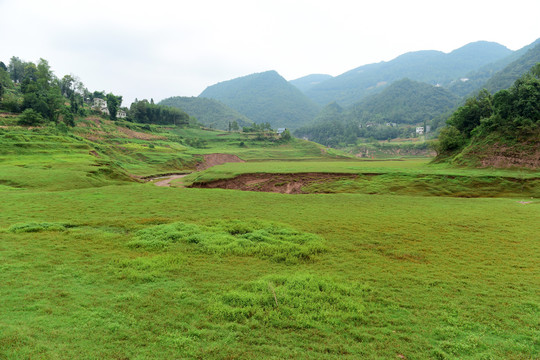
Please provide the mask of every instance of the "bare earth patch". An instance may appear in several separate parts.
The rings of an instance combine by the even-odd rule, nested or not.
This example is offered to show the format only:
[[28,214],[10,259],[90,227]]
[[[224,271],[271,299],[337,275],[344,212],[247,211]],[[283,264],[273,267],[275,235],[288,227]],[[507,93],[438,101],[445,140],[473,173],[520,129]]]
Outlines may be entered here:
[[134,138],[142,140],[150,140],[161,139],[165,139],[165,137],[145,133],[141,132],[134,131],[130,129],[123,127],[118,127],[118,131],[119,131],[131,138]]
[[243,174],[231,179],[219,180],[207,183],[195,183],[190,187],[201,188],[214,188],[231,189],[247,191],[268,192],[272,192],[288,194],[300,194],[305,193],[302,188],[313,183],[344,179],[354,179],[359,175],[353,174],[325,173],[306,173],[284,174],[277,174],[259,173],[257,174]]
[[236,162],[246,162],[235,155],[229,154],[213,153],[215,154],[207,154],[203,155],[204,159],[203,162],[196,166],[196,170],[201,171],[209,168],[213,166],[220,165],[225,163]]

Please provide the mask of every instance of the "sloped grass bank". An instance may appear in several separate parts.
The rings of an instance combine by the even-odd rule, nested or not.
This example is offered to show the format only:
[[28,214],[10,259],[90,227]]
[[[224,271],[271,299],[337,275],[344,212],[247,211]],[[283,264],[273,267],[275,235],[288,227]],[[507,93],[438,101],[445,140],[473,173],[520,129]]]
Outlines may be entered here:
[[540,178],[533,178],[502,176],[463,176],[388,172],[390,173],[363,173],[359,174],[335,173],[291,173],[287,174],[269,173],[242,174],[230,179],[216,180],[207,182],[199,181],[192,183],[190,187],[201,188],[216,188],[263,192],[274,192],[292,194],[320,193],[324,194],[341,193],[376,194],[408,195],[423,196],[478,197],[511,197],[540,198]]

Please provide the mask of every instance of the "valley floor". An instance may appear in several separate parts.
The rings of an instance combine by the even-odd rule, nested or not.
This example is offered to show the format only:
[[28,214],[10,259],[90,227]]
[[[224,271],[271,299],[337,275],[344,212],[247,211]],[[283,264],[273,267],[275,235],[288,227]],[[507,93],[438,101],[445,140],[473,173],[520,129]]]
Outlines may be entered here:
[[18,190],[2,190],[0,226],[0,359],[98,359],[163,359],[167,358],[234,359],[268,358],[327,359],[440,359],[538,358],[539,233],[540,201],[521,203],[512,198],[462,198],[352,194],[306,194],[294,195],[214,189],[167,188],[146,184],[130,184],[49,192]]

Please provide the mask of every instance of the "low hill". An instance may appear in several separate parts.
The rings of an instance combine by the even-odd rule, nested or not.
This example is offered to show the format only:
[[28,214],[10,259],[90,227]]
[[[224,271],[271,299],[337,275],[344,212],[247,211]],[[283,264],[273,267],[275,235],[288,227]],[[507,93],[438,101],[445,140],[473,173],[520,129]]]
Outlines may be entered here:
[[381,93],[373,95],[362,100],[354,105],[350,111],[350,118],[356,120],[360,123],[371,122],[388,122],[400,124],[416,124],[426,122],[456,107],[459,98],[443,88],[407,79],[402,79],[385,88]]
[[457,109],[447,121],[448,126],[441,131],[439,138],[437,161],[449,161],[453,163],[477,166],[504,167],[524,167],[536,169],[540,167],[540,63],[538,63],[529,72],[518,79],[509,89],[501,90],[493,95],[488,90],[483,90],[474,97],[468,98],[464,105]]
[[240,127],[244,126],[248,126],[254,123],[250,119],[220,102],[216,100],[202,97],[183,97],[177,96],[165,99],[159,102],[160,105],[164,105],[180,109],[195,117],[199,122],[205,126],[217,129],[228,130],[230,123],[236,122]]
[[299,90],[288,82],[274,70],[250,75],[219,83],[206,88],[199,96],[218,100],[258,123],[270,123],[272,127],[296,128],[309,121],[318,113],[318,107]]
[[328,80],[309,89],[306,93],[313,101],[321,105],[336,101],[344,106],[349,106],[360,100],[365,96],[379,92],[386,86],[395,81],[406,78],[435,85],[440,84],[444,85],[481,67],[510,55],[512,51],[497,43],[482,41],[468,44],[447,54],[439,51],[421,51],[406,53],[388,62],[384,62],[362,66],[349,71],[343,74]]
[[341,147],[357,143],[358,138],[373,138],[379,140],[384,140],[401,137],[410,137],[415,131],[414,127],[418,125],[432,125],[433,120],[457,107],[458,98],[446,89],[406,79],[402,79],[385,88],[382,92],[368,97],[351,107],[344,109],[335,102],[328,105],[318,114],[314,121],[296,130],[294,135],[304,138],[332,147]]
[[304,93],[308,90],[317,85],[323,82],[332,78],[332,75],[322,74],[312,74],[294,80],[288,81],[297,88]]

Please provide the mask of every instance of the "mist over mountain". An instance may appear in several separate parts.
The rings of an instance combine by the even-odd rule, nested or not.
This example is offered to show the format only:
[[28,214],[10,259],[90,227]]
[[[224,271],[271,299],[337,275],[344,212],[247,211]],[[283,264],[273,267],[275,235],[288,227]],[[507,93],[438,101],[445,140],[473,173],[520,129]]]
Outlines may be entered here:
[[229,123],[236,122],[240,127],[252,125],[253,121],[237,111],[214,99],[199,97],[183,97],[178,96],[165,99],[159,102],[159,104],[177,108],[184,111],[198,120],[198,122],[208,127],[217,129],[226,130],[229,128]]
[[[498,87],[494,87],[490,91],[494,92],[503,88],[508,87],[520,76],[524,73],[529,70],[532,65],[536,62],[540,62],[540,51],[526,55],[531,50],[540,45],[540,38],[534,42],[524,47],[513,52],[509,55],[501,59],[483,66],[478,70],[470,72],[463,77],[452,81],[447,87],[450,91],[459,96],[464,97],[478,91],[484,87],[493,85],[487,85],[486,83],[499,72],[508,67],[504,72],[508,74],[513,71],[513,76],[507,77],[503,84],[501,83]],[[511,69],[517,67],[520,63],[527,64],[519,69],[512,71]],[[518,60],[524,56],[528,56],[528,59]],[[498,78],[505,75],[500,74],[496,77]],[[498,83],[501,80],[493,80]]]
[[485,88],[492,93],[494,93],[500,90],[508,88],[519,78],[526,73],[536,64],[540,62],[540,39],[535,42],[535,46],[530,48],[520,57],[492,76],[483,86]]
[[311,74],[294,80],[288,81],[293,85],[303,92],[305,92],[315,86],[323,82],[332,78],[332,75],[322,74]]
[[320,105],[326,104],[332,101],[336,101],[344,106],[348,106],[360,100],[365,96],[379,92],[386,86],[395,81],[405,78],[434,85],[438,84],[445,85],[485,65],[496,61],[509,55],[513,52],[502,45],[493,42],[479,41],[464,46],[449,53],[431,50],[411,52],[404,54],[388,62],[383,62],[361,66],[312,87],[305,92],[307,96]]
[[270,123],[273,128],[281,127],[295,128],[310,121],[317,113],[319,108],[297,88],[282,77],[275,71],[268,71],[249,75],[220,83],[207,87],[199,96],[218,100],[258,123]]

